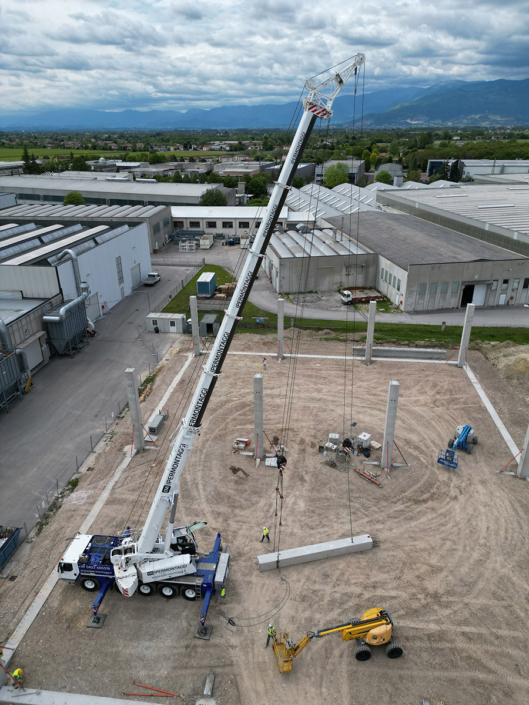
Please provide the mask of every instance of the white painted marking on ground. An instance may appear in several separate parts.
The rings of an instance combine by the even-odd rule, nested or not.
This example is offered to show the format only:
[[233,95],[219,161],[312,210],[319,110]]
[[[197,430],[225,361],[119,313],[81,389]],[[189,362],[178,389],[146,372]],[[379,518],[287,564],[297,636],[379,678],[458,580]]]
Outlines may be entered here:
[[188,359],[182,368],[175,377],[157,406],[156,410],[152,413],[148,421],[147,426],[151,424],[153,420],[159,413],[159,411],[163,409],[169,398],[178,384],[182,378],[185,372],[194,358],[192,353],[188,353]]
[[[518,455],[520,451],[500,418],[474,374],[471,370],[468,365],[464,365],[464,369],[490,415],[505,441],[513,456]],[[520,463],[520,458],[518,457],[516,462]]]
[[[22,640],[36,618],[59,579],[56,566],[54,568],[6,644],[12,650],[7,652],[4,664],[6,667],[12,659],[16,649],[20,644]],[[89,529],[105,503],[113,487],[120,477],[123,471],[131,462],[131,456],[127,455],[120,464],[106,485],[101,494],[80,527],[79,532],[83,534],[88,533]]]

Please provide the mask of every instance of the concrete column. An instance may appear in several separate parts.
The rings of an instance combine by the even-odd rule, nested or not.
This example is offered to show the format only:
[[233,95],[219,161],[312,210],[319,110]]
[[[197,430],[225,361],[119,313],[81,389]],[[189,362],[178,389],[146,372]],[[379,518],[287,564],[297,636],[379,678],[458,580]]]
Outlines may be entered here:
[[278,346],[278,360],[281,361],[284,357],[284,299],[280,298],[278,300],[278,320],[277,324]]
[[381,467],[385,468],[388,472],[391,466],[394,441],[394,436],[397,412],[398,401],[400,385],[398,381],[390,381],[389,386],[387,406],[383,445],[382,450]]
[[369,304],[368,325],[366,342],[365,363],[367,365],[371,364],[372,350],[374,338],[375,321],[376,313],[376,301],[370,301]]
[[521,478],[525,478],[529,477],[529,427],[528,427],[525,438],[522,452],[521,454],[517,472],[517,477]]
[[134,368],[126,368],[125,373],[127,388],[127,396],[129,405],[131,421],[133,433],[133,446],[136,450],[141,451],[145,448],[140,405]]
[[475,304],[468,304],[467,306],[463,330],[460,345],[457,366],[462,369],[466,364],[467,354],[469,343],[475,307]]
[[197,296],[190,296],[190,307],[192,323],[193,351],[194,356],[200,356],[201,353],[200,348],[199,323],[198,317],[198,313]]
[[264,419],[263,396],[263,374],[254,374],[254,436],[256,451],[256,458],[263,459],[265,455],[264,434],[263,419]]

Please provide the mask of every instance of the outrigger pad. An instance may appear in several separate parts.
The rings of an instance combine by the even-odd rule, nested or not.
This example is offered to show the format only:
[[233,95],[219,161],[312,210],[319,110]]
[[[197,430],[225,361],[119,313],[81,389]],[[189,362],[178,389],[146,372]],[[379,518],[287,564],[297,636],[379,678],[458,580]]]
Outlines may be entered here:
[[213,626],[209,625],[202,626],[197,629],[193,637],[200,639],[205,640],[210,640],[210,637],[213,630]]
[[107,616],[106,614],[100,614],[96,615],[92,615],[88,620],[86,626],[89,628],[95,628],[97,629],[102,628]]

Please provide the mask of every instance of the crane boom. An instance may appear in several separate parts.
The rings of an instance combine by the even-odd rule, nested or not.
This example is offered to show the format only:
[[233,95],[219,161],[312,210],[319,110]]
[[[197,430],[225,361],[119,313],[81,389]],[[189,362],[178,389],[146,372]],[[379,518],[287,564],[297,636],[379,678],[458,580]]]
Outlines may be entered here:
[[306,84],[309,94],[303,102],[304,111],[280,175],[274,187],[265,213],[253,244],[249,250],[230,304],[225,314],[214,344],[205,365],[187,412],[180,425],[178,433],[173,445],[148,516],[134,551],[129,554],[128,563],[138,563],[151,553],[159,536],[167,511],[172,509],[165,539],[165,554],[169,550],[179,492],[179,481],[196,438],[200,431],[202,419],[221,371],[243,309],[252,287],[305,147],[317,118],[328,119],[332,114],[332,103],[351,74],[358,75],[358,68],[364,64],[364,54],[358,54],[344,69],[341,75],[337,73],[317,85],[310,79]]

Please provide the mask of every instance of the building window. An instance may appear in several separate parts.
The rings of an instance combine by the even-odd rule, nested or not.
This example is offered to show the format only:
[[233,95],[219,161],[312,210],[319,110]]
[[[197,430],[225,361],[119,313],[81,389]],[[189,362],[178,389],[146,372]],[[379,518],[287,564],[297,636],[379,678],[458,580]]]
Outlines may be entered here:
[[497,290],[498,286],[498,280],[493,280],[491,287],[491,291],[493,291]]
[[222,228],[225,229],[233,229],[233,222],[229,221],[223,221],[222,224]]
[[154,234],[158,234],[160,231],[160,223],[158,222],[153,225],[153,232]]
[[422,296],[426,294],[427,287],[427,283],[420,283],[419,286],[419,295]]
[[121,286],[124,282],[122,266],[121,256],[117,256],[115,260],[118,279],[118,284]]
[[437,291],[437,282],[432,282],[430,285],[430,295],[436,295]]
[[451,290],[452,294],[458,293],[459,287],[459,282],[452,282],[452,288]]
[[381,268],[380,277],[382,279],[384,279],[384,268]]
[[242,229],[249,229],[250,225],[249,221],[239,221],[238,227]]
[[209,228],[217,228],[216,221],[207,221],[206,223],[206,227]]
[[396,275],[393,275],[393,286],[395,289],[396,285]]
[[523,289],[528,289],[529,287],[529,278],[525,278],[523,284]]
[[158,324],[156,319],[152,319],[152,323],[153,327],[156,327]]
[[199,229],[200,227],[200,221],[190,221],[189,223],[189,227],[192,228]]
[[260,227],[261,223],[261,221],[256,221],[255,223],[255,227],[258,228]]
[[508,279],[503,279],[505,280],[502,280],[501,290],[504,291],[505,291],[508,289],[508,285],[509,281]]
[[164,228],[168,226],[171,218],[167,217],[163,219],[163,224]]
[[447,294],[448,290],[448,282],[442,282],[441,285],[441,294]]
[[174,228],[177,230],[183,230],[184,228],[184,221],[174,221]]
[[519,288],[519,284],[520,280],[519,278],[513,280],[513,284],[512,288],[513,290],[517,290]]
[[385,270],[384,275],[384,281],[387,282],[388,278],[388,272],[389,271]]
[[401,280],[399,279],[397,279],[397,290],[400,291],[401,287]]

